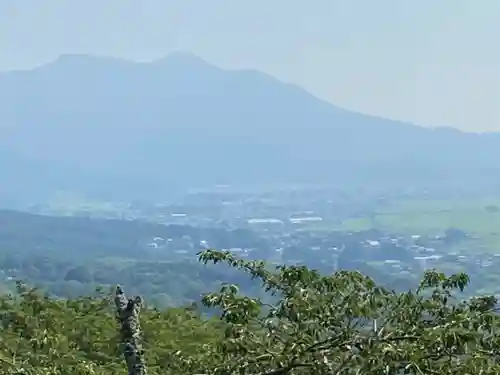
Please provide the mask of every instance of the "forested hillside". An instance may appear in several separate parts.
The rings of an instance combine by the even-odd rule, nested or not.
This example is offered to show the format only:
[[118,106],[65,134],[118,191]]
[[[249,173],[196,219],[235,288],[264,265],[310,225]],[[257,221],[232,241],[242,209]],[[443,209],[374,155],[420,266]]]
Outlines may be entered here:
[[14,254],[30,252],[32,255],[35,249],[39,249],[39,255],[46,254],[55,254],[61,259],[79,258],[84,259],[94,259],[100,257],[137,257],[139,252],[142,259],[146,256],[165,259],[171,258],[172,254],[148,251],[148,246],[157,238],[174,241],[189,240],[185,245],[195,246],[195,252],[200,245],[200,241],[204,241],[214,247],[220,248],[243,247],[256,247],[265,245],[260,238],[250,231],[241,229],[231,230],[216,228],[202,228],[184,225],[165,225],[136,220],[100,219],[85,217],[65,217],[38,215],[15,211],[0,210],[0,248],[7,250]]
[[244,283],[247,291],[259,292],[257,288],[230,269],[222,267],[207,267],[196,262],[196,254],[208,244],[212,247],[221,249],[240,248],[260,248],[264,253],[267,249],[266,242],[253,232],[245,229],[231,230],[174,225],[164,225],[135,220],[96,219],[81,217],[60,217],[36,215],[20,212],[0,210],[0,285],[3,290],[12,290],[15,280],[29,281],[30,285],[40,287],[52,296],[65,298],[92,295],[96,286],[110,287],[120,281],[131,293],[147,296],[149,303],[158,306],[177,306],[199,300],[201,294],[217,287],[221,280]]

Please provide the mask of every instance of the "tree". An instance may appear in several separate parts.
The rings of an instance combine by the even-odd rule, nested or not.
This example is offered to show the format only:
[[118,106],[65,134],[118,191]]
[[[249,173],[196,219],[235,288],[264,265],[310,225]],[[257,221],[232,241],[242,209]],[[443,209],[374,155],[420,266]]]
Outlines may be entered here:
[[[123,360],[124,352],[128,347],[130,328],[139,326],[130,323],[129,317],[133,316],[126,308],[122,311],[122,303],[125,297],[120,291],[106,294],[99,291],[96,297],[86,297],[64,300],[49,298],[39,291],[18,283],[16,294],[11,296],[0,296],[0,374],[4,375],[123,375],[127,373]],[[189,359],[194,365],[204,352],[203,347],[220,341],[220,323],[213,320],[201,319],[190,307],[165,310],[143,309],[141,312],[143,333],[136,338],[142,339],[149,368],[148,375],[192,374]],[[119,298],[120,311],[117,325],[116,319],[117,307],[115,297]],[[136,311],[139,306],[134,303],[132,311]]]
[[93,278],[92,275],[88,269],[84,266],[77,266],[77,267],[69,269],[65,276],[64,280],[69,281],[77,281],[81,283],[88,283],[92,282]]
[[221,309],[221,318],[226,323],[225,338],[215,351],[221,361],[210,370],[216,374],[425,374],[500,374],[500,339],[498,335],[500,319],[495,310],[496,300],[493,296],[460,301],[455,293],[463,290],[469,281],[467,274],[460,274],[449,277],[436,271],[426,272],[418,290],[399,293],[377,286],[372,280],[357,272],[341,271],[327,277],[305,267],[281,266],[272,272],[263,262],[249,262],[237,259],[229,253],[208,250],[200,254],[201,262],[225,262],[261,280],[265,289],[278,297],[276,304],[268,305],[259,300],[240,295],[236,285],[223,285],[219,293],[204,295],[203,302],[207,305]]

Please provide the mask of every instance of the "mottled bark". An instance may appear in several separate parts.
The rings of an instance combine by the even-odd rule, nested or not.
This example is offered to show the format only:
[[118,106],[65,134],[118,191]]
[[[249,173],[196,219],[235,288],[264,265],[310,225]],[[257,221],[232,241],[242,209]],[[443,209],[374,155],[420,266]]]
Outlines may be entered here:
[[128,299],[125,295],[121,287],[117,286],[116,290],[115,301],[118,317],[121,327],[121,343],[123,347],[124,356],[128,369],[128,375],[147,375],[147,369],[144,360],[144,352],[140,343],[141,337],[141,331],[139,321],[139,317],[142,301],[140,297],[136,297],[133,299]]

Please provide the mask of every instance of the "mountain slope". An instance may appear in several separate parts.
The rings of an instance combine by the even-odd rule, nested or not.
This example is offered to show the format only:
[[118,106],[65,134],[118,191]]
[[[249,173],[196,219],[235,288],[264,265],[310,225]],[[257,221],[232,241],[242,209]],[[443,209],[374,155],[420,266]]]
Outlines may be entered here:
[[116,59],[77,55],[62,56],[54,62],[29,71],[0,73],[0,180],[16,190],[22,186],[30,192],[60,188],[140,196],[171,187],[204,186],[216,183],[244,184],[289,183],[322,183],[365,182],[410,183],[417,181],[432,181],[445,174],[449,180],[467,180],[473,176],[489,176],[495,173],[500,155],[500,137],[495,134],[471,134],[449,129],[434,130],[346,111],[319,99],[296,86],[283,83],[265,74],[254,71],[228,71],[220,69],[190,54],[176,53],[164,59],[149,63],[135,63]]

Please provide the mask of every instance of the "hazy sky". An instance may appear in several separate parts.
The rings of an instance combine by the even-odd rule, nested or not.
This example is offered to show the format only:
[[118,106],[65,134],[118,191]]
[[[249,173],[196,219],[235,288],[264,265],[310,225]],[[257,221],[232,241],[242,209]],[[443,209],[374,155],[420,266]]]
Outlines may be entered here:
[[299,84],[318,96],[342,107],[386,117],[408,120],[423,125],[447,125],[475,131],[500,130],[500,50],[497,40],[500,36],[500,0],[425,0],[415,1],[393,0],[254,0],[250,1],[236,0],[84,0],[0,0],[0,70],[31,67],[53,59],[64,53],[87,53],[116,56],[139,60],[149,60],[162,57],[174,50],[190,51],[221,67],[234,68],[255,68],[271,74],[282,80]]

